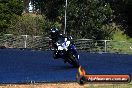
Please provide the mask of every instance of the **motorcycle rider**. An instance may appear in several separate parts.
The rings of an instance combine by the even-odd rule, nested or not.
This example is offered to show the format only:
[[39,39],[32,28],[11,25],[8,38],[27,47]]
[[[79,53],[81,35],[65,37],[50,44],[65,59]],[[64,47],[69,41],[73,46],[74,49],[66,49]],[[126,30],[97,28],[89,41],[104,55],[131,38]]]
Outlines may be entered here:
[[57,43],[63,43],[65,38],[66,38],[71,41],[72,38],[70,37],[66,37],[60,33],[60,31],[56,28],[52,28],[50,31],[50,36],[51,40],[50,43],[50,47],[53,47],[54,49],[53,58],[56,59],[60,58],[59,54],[58,53],[58,49],[57,51],[58,47],[56,44]]

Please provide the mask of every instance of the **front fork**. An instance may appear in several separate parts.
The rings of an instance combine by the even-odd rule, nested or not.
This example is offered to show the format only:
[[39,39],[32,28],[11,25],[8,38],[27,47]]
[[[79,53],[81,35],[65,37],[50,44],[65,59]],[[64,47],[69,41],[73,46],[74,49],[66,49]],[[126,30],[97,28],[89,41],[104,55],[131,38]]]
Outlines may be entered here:
[[73,55],[75,55],[75,57],[78,61],[79,59],[79,55],[74,45],[70,45],[68,48],[68,50],[72,52]]

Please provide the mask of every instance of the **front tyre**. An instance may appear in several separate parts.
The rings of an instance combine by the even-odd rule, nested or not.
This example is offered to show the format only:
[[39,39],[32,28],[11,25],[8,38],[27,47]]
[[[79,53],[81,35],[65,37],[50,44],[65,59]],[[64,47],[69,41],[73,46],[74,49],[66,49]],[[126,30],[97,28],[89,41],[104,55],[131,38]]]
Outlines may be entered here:
[[67,62],[72,65],[74,65],[72,66],[78,68],[79,66],[79,61],[74,54],[71,54],[73,53],[69,51],[67,55]]

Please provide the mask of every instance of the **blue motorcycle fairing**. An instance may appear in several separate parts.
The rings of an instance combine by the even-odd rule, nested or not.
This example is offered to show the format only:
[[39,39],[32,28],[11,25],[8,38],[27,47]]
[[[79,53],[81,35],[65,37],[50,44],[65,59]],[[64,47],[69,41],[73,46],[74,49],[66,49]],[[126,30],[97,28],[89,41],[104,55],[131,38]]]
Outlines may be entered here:
[[73,55],[75,55],[76,59],[79,60],[79,56],[75,47],[73,44],[70,44],[70,45],[68,50],[72,52]]

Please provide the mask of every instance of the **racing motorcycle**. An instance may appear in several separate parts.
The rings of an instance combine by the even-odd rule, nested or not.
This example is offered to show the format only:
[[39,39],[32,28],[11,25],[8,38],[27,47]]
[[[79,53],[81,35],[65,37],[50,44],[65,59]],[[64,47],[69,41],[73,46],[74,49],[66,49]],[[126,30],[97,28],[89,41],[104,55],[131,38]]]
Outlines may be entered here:
[[57,48],[56,52],[57,50],[57,56],[58,54],[60,59],[61,58],[65,61],[63,62],[68,62],[70,64],[74,66],[72,67],[79,67],[79,55],[73,43],[72,44],[70,40],[69,42],[67,38],[64,38],[62,39],[57,42],[56,41]]

